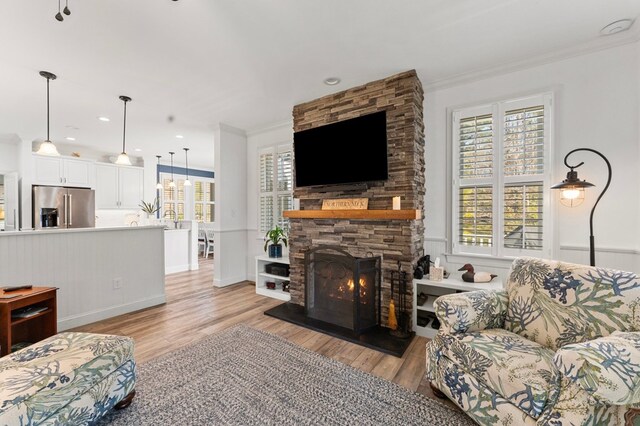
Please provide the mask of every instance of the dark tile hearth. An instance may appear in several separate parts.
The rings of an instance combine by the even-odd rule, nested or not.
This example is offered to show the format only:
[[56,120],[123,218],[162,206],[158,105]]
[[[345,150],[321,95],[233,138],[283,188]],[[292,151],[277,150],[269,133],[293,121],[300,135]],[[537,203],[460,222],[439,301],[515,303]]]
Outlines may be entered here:
[[348,329],[307,317],[304,306],[288,302],[279,305],[264,312],[265,316],[266,315],[320,332],[375,350],[401,358],[413,339],[414,332],[407,338],[403,339],[391,335],[390,330],[379,326],[371,330],[359,335]]

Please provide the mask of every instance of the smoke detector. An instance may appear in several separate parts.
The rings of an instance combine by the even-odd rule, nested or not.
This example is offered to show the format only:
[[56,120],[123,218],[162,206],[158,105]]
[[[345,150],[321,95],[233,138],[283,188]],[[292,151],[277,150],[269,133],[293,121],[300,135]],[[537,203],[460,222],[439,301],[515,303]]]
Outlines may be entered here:
[[339,84],[341,81],[341,79],[337,77],[329,77],[324,80],[324,84],[331,86],[333,86]]
[[603,36],[607,36],[616,34],[622,32],[626,31],[631,28],[635,20],[629,19],[621,19],[623,20],[618,20],[611,23],[607,25],[600,30],[600,34]]

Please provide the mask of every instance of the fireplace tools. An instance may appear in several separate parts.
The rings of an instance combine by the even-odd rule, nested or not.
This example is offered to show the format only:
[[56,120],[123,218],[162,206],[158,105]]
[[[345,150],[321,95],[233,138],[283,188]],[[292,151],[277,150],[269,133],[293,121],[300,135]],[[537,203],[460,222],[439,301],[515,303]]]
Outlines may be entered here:
[[[407,283],[407,273],[402,270],[400,261],[398,263],[398,271],[391,271],[391,294],[390,296],[395,306],[395,312],[397,319],[397,329],[389,331],[393,336],[401,338],[406,338],[410,337],[411,323],[410,325],[411,318],[407,308],[407,297],[406,293]],[[393,290],[397,288],[397,292]]]

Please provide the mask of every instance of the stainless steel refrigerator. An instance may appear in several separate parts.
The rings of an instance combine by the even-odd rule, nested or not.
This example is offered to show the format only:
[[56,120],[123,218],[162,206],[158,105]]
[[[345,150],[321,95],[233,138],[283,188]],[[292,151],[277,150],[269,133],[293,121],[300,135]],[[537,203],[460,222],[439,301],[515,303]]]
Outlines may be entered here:
[[58,187],[40,186],[33,186],[33,192],[32,196],[33,206],[33,228],[38,229],[61,228],[80,228],[95,227],[95,191],[90,189]]

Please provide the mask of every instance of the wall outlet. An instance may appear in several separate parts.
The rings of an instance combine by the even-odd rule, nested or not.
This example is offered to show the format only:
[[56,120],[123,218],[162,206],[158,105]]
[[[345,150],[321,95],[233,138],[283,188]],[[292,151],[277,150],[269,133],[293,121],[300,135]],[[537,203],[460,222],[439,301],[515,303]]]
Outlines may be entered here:
[[122,278],[114,278],[113,281],[113,289],[121,289],[122,287]]

